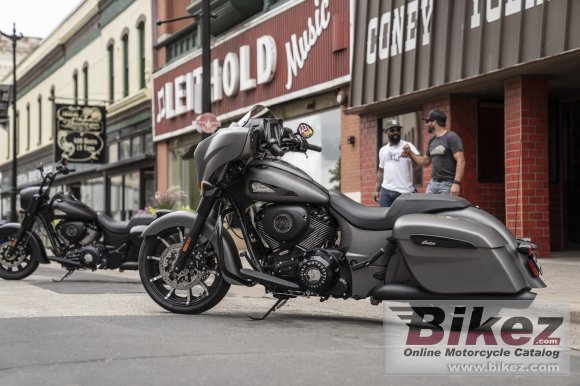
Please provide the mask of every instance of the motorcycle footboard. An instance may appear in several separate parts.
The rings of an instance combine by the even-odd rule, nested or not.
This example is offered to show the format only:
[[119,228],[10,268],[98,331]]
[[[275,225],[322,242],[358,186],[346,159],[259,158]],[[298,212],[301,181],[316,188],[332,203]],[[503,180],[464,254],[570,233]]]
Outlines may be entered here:
[[375,299],[380,300],[403,301],[428,300],[438,300],[443,301],[454,300],[477,301],[512,301],[522,308],[526,308],[532,303],[536,296],[534,292],[524,291],[512,294],[499,294],[495,293],[489,294],[444,294],[428,292],[421,288],[416,286],[397,284],[383,284],[374,288],[370,295]]

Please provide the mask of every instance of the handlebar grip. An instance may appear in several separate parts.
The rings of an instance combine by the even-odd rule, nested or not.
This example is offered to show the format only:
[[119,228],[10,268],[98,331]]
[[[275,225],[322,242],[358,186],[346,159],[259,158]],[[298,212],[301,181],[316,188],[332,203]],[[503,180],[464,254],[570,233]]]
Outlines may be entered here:
[[322,147],[316,145],[308,144],[307,147],[308,150],[317,151],[315,152],[320,152],[322,151]]
[[68,172],[76,172],[76,169],[68,169]]
[[275,156],[283,156],[285,153],[280,147],[277,143],[272,143],[269,148],[270,153]]

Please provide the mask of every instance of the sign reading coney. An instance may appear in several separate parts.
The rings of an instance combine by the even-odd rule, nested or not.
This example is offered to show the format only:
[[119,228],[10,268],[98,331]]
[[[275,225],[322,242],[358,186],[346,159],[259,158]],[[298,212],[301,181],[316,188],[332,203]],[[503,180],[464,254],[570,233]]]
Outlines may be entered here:
[[[266,19],[260,19],[217,39],[211,50],[211,89],[212,113],[221,118],[235,115],[236,111],[258,103],[281,103],[348,82],[349,70],[349,0],[307,0],[296,4],[290,3],[272,11],[272,16]],[[156,140],[172,136],[173,131],[201,130],[195,122],[201,111],[201,87],[202,81],[201,50],[196,50],[189,56],[168,65],[154,74],[153,117]]]

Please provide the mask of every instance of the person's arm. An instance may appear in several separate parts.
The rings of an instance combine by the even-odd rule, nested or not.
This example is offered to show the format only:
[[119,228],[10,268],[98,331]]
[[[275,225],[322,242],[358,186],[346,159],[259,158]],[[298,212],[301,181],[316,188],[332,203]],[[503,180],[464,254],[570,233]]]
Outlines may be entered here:
[[458,196],[460,191],[460,184],[462,180],[464,175],[465,165],[465,160],[463,151],[458,151],[453,156],[457,163],[456,166],[456,171],[455,175],[454,182],[451,189],[451,195]]
[[376,184],[375,189],[372,195],[372,197],[373,201],[378,202],[379,197],[380,193],[380,188],[381,188],[384,176],[384,169],[379,167],[377,173]]
[[431,159],[428,155],[422,156],[413,152],[408,144],[404,146],[402,156],[410,159],[417,164],[422,166],[424,167],[428,167],[431,163]]

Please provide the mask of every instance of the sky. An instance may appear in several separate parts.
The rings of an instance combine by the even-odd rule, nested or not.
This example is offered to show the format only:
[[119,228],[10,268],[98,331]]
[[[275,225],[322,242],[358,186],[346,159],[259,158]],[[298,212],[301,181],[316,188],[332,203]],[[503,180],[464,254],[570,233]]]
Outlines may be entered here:
[[21,33],[25,36],[45,38],[84,0],[0,0],[0,30],[5,33],[12,34],[13,28],[13,23],[16,23],[16,29],[17,35]]

